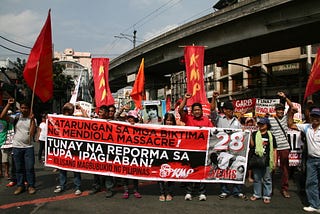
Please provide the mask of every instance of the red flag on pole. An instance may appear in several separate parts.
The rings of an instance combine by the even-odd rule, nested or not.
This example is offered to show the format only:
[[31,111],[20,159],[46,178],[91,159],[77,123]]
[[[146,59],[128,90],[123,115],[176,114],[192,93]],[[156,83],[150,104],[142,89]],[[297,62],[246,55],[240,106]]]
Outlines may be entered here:
[[132,98],[135,104],[135,107],[141,109],[142,109],[142,100],[145,99],[145,84],[144,67],[144,58],[142,58],[142,59],[137,76],[131,93],[130,95]]
[[320,48],[317,50],[317,54],[311,70],[308,81],[306,87],[304,98],[305,101],[307,97],[320,90]]
[[199,103],[204,104],[208,103],[206,96],[206,94],[204,84],[204,47],[202,46],[186,46],[184,52],[186,70],[187,82],[187,93],[193,94],[191,98],[187,100],[187,105],[189,106],[196,102]]
[[99,107],[103,105],[110,105],[114,104],[114,99],[111,93],[111,91],[109,85],[109,81],[108,77],[109,71],[109,59],[107,58],[92,58],[92,69],[94,81],[95,93],[95,98],[96,106]]
[[51,22],[51,18],[50,14],[51,10],[49,10],[47,19],[33,47],[31,51],[27,62],[23,72],[23,76],[27,84],[40,99],[43,103],[51,99],[53,95],[53,80],[52,49],[52,41]]

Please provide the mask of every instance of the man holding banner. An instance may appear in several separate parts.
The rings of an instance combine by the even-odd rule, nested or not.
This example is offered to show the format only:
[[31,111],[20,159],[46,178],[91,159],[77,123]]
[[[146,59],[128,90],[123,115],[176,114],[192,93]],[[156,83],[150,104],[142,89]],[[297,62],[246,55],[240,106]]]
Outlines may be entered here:
[[[60,169],[59,172],[59,185],[54,189],[54,193],[59,193],[63,192],[66,188],[67,180],[67,171],[65,170]],[[77,196],[82,194],[81,187],[81,173],[75,171],[74,174],[74,180],[75,190],[74,194],[77,195]],[[62,114],[66,116],[73,116],[75,108],[73,104],[71,103],[67,103],[63,106],[62,110]]]
[[[203,116],[202,105],[199,103],[194,103],[191,108],[191,115],[184,111],[184,108],[186,104],[188,99],[192,97],[192,95],[187,93],[188,94],[185,94],[184,98],[179,107],[179,113],[181,117],[181,121],[182,121],[188,126],[209,127],[213,127],[213,125],[211,121],[210,121],[208,117]],[[196,183],[187,183],[186,187],[186,191],[185,200],[189,201],[192,200],[192,193],[194,190],[195,185],[196,187]],[[198,189],[199,195],[199,200],[202,201],[206,201],[206,190],[205,183],[199,183],[199,191]]]
[[[223,116],[219,115],[216,111],[216,100],[219,95],[219,93],[215,91],[214,90],[211,103],[212,119],[214,122],[217,128],[226,128],[237,129],[241,129],[241,124],[238,120],[234,115],[234,107],[231,101],[224,102],[222,106]],[[233,184],[233,188],[232,193],[235,197],[241,198],[247,200],[247,198],[242,192],[242,184]],[[221,194],[219,195],[219,199],[224,199],[228,197],[231,193],[226,183],[221,183]]]
[[[94,174],[94,178],[93,187],[91,191],[88,193],[91,195],[95,194],[101,191],[102,187],[105,186],[106,188],[106,196],[104,197],[108,198],[112,197],[114,195],[114,191],[113,189],[114,185],[114,181],[113,177],[109,176],[100,175],[98,174]],[[112,106],[101,105],[99,109],[98,114],[99,119],[108,119],[109,115],[109,110],[113,109],[113,114],[114,116],[115,108],[112,104]]]

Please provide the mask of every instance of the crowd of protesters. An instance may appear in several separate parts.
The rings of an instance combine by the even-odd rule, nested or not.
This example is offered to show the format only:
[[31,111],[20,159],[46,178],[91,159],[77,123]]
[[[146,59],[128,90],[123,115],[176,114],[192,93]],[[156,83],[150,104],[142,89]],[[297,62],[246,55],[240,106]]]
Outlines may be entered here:
[[[247,176],[249,182],[253,183],[252,194],[243,192],[241,184],[233,184],[231,191],[226,183],[220,183],[221,191],[217,197],[222,200],[226,199],[231,195],[240,199],[255,201],[262,199],[263,203],[267,204],[271,203],[271,198],[274,191],[274,174],[278,161],[281,174],[280,191],[284,198],[289,199],[290,197],[288,180],[290,171],[289,164],[289,157],[290,147],[287,136],[289,128],[297,130],[305,134],[305,147],[307,147],[306,176],[305,188],[309,206],[302,208],[307,212],[320,212],[319,186],[320,162],[320,108],[315,107],[309,101],[305,113],[305,124],[297,124],[293,122],[293,115],[296,111],[288,97],[282,92],[277,93],[282,102],[275,106],[275,116],[266,115],[260,118],[250,117],[236,117],[234,113],[234,107],[231,101],[224,102],[218,110],[216,101],[220,94],[214,91],[210,108],[211,114],[207,116],[203,115],[202,104],[193,102],[190,113],[184,109],[187,101],[193,95],[186,93],[178,108],[180,119],[179,124],[173,112],[167,112],[162,119],[156,121],[164,125],[178,125],[183,124],[187,126],[245,129],[251,126],[251,135],[249,157],[248,164],[253,156],[265,157],[266,162],[263,167],[249,166]],[[1,109],[0,122],[0,133],[1,159],[0,176],[8,179],[7,187],[17,186],[14,195],[18,195],[25,191],[31,194],[36,193],[36,185],[34,143],[39,142],[38,162],[42,164],[44,162],[42,158],[46,137],[46,124],[47,114],[42,114],[40,123],[38,126],[29,102],[20,102],[19,114],[13,114],[11,106],[15,103],[14,99],[10,98],[4,108]],[[120,107],[118,111],[114,105],[101,106],[96,116],[101,119],[126,121],[131,125],[143,122],[141,116],[137,110],[130,110],[127,105]],[[116,179],[109,176],[93,175],[92,189],[88,194],[94,194],[106,188],[106,198],[114,197],[115,191]],[[200,201],[206,201],[206,183],[185,183],[185,200],[190,201],[194,196],[198,196]],[[174,195],[173,188],[174,182],[159,182],[159,201],[172,201]],[[129,181],[133,181],[133,196],[138,199],[142,197],[139,191],[139,180],[122,178],[123,192],[122,199],[128,199],[130,194],[128,185]],[[73,116],[76,107],[80,109],[82,117],[89,117],[80,105],[66,103],[62,109],[62,115]],[[59,169],[59,183],[53,191],[58,194],[66,190],[67,171]],[[81,173],[74,172],[75,195],[81,195]],[[289,107],[288,114],[285,114],[285,102]],[[252,195],[248,198],[246,194]]]

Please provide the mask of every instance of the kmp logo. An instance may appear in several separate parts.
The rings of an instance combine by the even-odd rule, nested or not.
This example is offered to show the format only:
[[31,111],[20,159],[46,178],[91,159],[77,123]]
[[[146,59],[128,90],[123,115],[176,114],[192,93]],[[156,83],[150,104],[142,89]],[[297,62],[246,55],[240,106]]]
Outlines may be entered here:
[[172,167],[168,164],[162,164],[161,166],[160,173],[160,177],[164,178],[168,177],[173,178],[184,178],[188,177],[188,175],[192,174],[194,171],[194,169],[176,168],[170,168]]

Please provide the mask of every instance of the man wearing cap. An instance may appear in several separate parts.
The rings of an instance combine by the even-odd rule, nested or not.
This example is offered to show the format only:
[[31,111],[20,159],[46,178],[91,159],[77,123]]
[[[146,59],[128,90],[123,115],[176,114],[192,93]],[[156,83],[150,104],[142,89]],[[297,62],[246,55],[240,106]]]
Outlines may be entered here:
[[[200,103],[193,103],[192,107],[191,108],[191,114],[188,114],[184,109],[188,99],[192,97],[192,95],[187,93],[184,97],[183,101],[180,103],[179,108],[179,113],[181,117],[181,121],[185,123],[187,126],[208,127],[213,127],[213,125],[209,118],[203,115],[202,106]],[[192,200],[192,195],[191,195],[194,189],[195,185],[195,183],[187,183],[186,187],[186,191],[185,200],[188,201]],[[204,183],[199,183],[199,200],[202,201],[206,201],[206,187]]]
[[319,179],[318,175],[320,174],[320,108],[316,107],[310,111],[310,123],[299,124],[295,124],[293,118],[294,112],[295,114],[295,109],[289,109],[288,116],[288,126],[293,129],[303,132],[306,136],[306,141],[308,149],[308,156],[306,166],[307,173],[306,180],[306,195],[310,206],[302,208],[308,212],[316,212],[320,213],[320,209],[319,186]]
[[215,103],[216,98],[212,98],[211,107],[212,115],[212,119],[214,123],[219,128],[228,128],[241,129],[241,124],[239,120],[234,115],[234,107],[231,101],[223,102],[222,106],[221,107],[223,114],[224,115],[219,115],[215,110],[215,106],[217,106],[212,104]]
[[[219,115],[217,111],[216,110],[216,101],[219,94],[218,92],[214,91],[213,94],[210,108],[211,110],[211,118],[215,125],[219,128],[226,128],[241,129],[241,124],[238,119],[234,116],[234,107],[231,101],[224,102],[221,107],[222,111],[224,115]],[[247,198],[242,192],[242,184],[233,184],[233,188],[231,193],[229,189],[228,188],[227,183],[221,183],[221,192],[219,196],[219,199],[225,199],[231,194],[238,198],[242,199],[247,200]]]
[[[280,191],[284,198],[290,198],[290,195],[288,191],[289,168],[289,161],[290,145],[287,138],[288,126],[288,122],[287,124],[288,119],[286,114],[284,114],[285,107],[284,104],[280,103],[275,105],[275,113],[276,113],[274,117],[269,117],[270,122],[271,126],[271,130],[270,130],[277,140],[277,155],[280,161],[280,169],[282,174],[281,179],[281,189]],[[290,108],[294,107],[293,106],[292,102],[289,100],[283,92],[278,92],[277,95],[282,99],[286,101]]]

